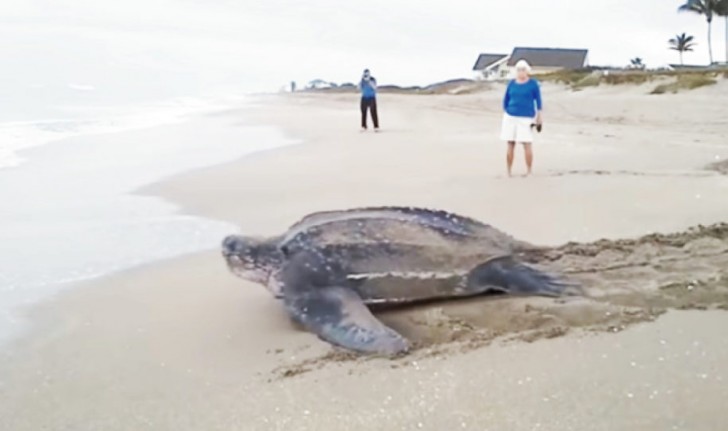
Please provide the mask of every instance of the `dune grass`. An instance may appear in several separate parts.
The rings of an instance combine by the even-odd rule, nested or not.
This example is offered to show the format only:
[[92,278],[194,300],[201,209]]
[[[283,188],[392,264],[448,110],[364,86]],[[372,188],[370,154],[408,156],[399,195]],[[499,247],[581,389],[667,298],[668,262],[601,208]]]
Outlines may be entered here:
[[662,94],[670,92],[674,93],[683,90],[690,90],[717,83],[716,77],[722,76],[728,79],[728,70],[720,72],[710,71],[620,71],[604,74],[599,71],[583,70],[564,70],[538,75],[539,81],[566,84],[576,91],[589,87],[595,87],[603,84],[608,85],[638,85],[648,83],[658,79],[674,78],[674,82],[660,84],[652,90],[650,94]]
[[601,81],[601,77],[597,74],[588,74],[581,79],[571,84],[572,89],[579,90],[588,87],[592,87],[600,85]]
[[635,72],[619,73],[611,73],[602,77],[603,82],[613,85],[622,85],[626,84],[639,85],[653,80],[660,75],[655,73],[640,71]]
[[714,74],[697,73],[687,73],[678,75],[672,83],[661,84],[655,87],[650,94],[655,94],[676,93],[682,90],[690,90],[710,85],[716,84],[717,82]]
[[561,70],[537,75],[538,80],[545,82],[551,82],[569,85],[574,85],[579,82],[590,76],[592,72],[588,70]]
[[544,82],[552,82],[564,84],[569,86],[576,91],[584,88],[597,86],[602,84],[617,85],[632,84],[636,85],[651,81],[657,74],[643,71],[631,71],[603,74],[597,70],[585,70],[570,70],[556,71],[538,75],[538,79]]

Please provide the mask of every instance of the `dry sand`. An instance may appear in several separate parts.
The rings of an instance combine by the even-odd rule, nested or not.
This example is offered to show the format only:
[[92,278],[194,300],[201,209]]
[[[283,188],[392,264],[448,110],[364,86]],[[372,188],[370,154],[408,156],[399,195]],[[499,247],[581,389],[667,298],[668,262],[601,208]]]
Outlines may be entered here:
[[418,205],[447,209],[484,220],[519,238],[552,247],[527,259],[583,282],[591,298],[566,301],[538,298],[493,297],[385,311],[380,317],[415,341],[419,349],[402,359],[354,358],[295,328],[264,289],[231,276],[216,250],[157,264],[83,285],[29,311],[35,323],[32,333],[4,351],[0,371],[0,430],[53,430],[411,430],[723,430],[728,422],[728,312],[728,225],[728,218],[727,133],[728,81],[715,86],[675,95],[647,96],[648,87],[601,87],[578,92],[545,86],[546,126],[535,145],[535,175],[530,178],[504,178],[504,144],[498,141],[500,86],[483,93],[455,96],[381,95],[382,134],[358,133],[356,95],[311,94],[262,97],[255,110],[220,113],[214,120],[235,128],[239,121],[277,126],[305,144],[251,156],[229,164],[189,173],[143,190],[179,202],[187,211],[238,223],[246,234],[275,234],[311,211],[375,204]]

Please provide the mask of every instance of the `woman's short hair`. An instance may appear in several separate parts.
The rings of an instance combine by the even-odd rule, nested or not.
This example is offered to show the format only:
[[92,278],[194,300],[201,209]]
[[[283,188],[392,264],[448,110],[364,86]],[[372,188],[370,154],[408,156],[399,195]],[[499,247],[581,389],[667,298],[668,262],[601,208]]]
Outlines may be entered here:
[[525,70],[525,71],[530,73],[531,71],[531,67],[529,63],[525,60],[521,59],[520,61],[519,59],[515,65],[516,70]]

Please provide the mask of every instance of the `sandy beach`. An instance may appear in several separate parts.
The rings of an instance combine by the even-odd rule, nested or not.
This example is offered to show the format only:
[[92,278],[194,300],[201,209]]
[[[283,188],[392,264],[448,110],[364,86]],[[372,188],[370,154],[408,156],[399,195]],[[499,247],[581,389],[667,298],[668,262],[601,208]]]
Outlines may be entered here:
[[525,179],[521,149],[516,153],[515,178],[505,176],[505,143],[498,141],[503,86],[497,84],[474,94],[446,95],[381,94],[379,104],[382,133],[359,133],[357,94],[316,93],[258,96],[254,107],[215,114],[215,124],[232,129],[246,125],[273,125],[299,144],[254,154],[232,162],[189,172],[141,189],[138,194],[164,197],[186,213],[234,223],[244,234],[276,235],[309,212],[369,205],[410,205],[444,209],[482,220],[523,240],[552,247],[534,260],[581,282],[592,298],[568,301],[540,298],[486,298],[386,311],[380,317],[416,343],[416,350],[399,359],[352,357],[294,327],[278,303],[263,288],[230,275],[217,249],[149,265],[79,285],[26,311],[33,324],[31,332],[0,352],[0,429],[5,430],[537,430],[723,430],[728,422],[728,337],[728,182],[728,79],[715,85],[676,94],[648,95],[656,83],[597,87],[576,91],[551,83],[544,84],[545,128],[536,141],[534,175]]

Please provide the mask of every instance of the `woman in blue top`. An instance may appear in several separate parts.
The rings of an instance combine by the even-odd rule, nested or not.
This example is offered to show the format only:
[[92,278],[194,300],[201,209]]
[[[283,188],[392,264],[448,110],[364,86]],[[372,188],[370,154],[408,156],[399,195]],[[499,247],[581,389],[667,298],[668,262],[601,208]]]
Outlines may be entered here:
[[530,78],[530,65],[524,60],[519,60],[516,64],[516,78],[510,81],[507,87],[503,101],[504,114],[502,123],[501,138],[508,142],[507,157],[507,171],[509,176],[511,175],[516,141],[523,143],[528,176],[532,173],[533,153],[532,149],[533,135],[532,131],[534,124],[540,132],[542,121],[542,102],[539,83],[534,79]]

